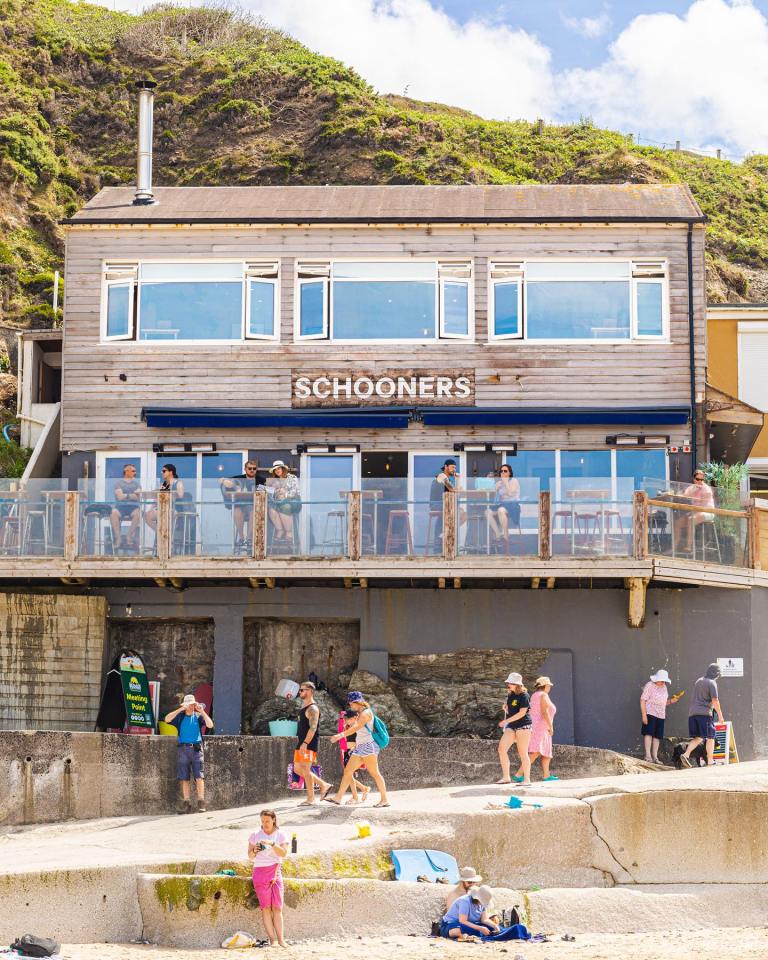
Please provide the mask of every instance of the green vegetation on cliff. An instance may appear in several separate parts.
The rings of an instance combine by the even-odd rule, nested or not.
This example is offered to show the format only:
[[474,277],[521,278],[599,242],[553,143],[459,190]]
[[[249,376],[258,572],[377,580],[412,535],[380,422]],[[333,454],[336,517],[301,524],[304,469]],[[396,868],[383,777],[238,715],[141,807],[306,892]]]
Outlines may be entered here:
[[134,165],[135,103],[134,80],[147,76],[159,82],[155,110],[155,181],[164,184],[437,183],[547,183],[688,182],[709,219],[709,278],[711,299],[768,299],[768,156],[754,156],[740,164],[632,145],[622,135],[596,128],[588,122],[542,129],[525,121],[493,123],[451,107],[379,95],[353,71],[336,61],[316,54],[286,36],[223,8],[157,7],[137,17],[67,0],[6,0],[0,9],[0,311],[15,322],[46,326],[54,321],[50,300],[53,271],[62,264],[63,244],[58,219],[71,213],[103,185],[132,182]]

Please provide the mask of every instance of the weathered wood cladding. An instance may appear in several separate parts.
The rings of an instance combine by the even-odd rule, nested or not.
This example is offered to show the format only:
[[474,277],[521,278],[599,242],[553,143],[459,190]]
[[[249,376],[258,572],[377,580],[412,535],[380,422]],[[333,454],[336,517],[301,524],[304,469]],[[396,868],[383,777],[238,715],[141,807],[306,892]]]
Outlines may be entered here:
[[[167,431],[149,430],[139,414],[144,405],[243,407],[290,407],[292,369],[351,366],[369,372],[417,366],[438,370],[459,367],[475,368],[477,405],[552,406],[610,406],[690,403],[686,225],[528,225],[468,227],[232,227],[70,228],[67,239],[62,449],[144,448],[169,436]],[[426,256],[474,258],[475,340],[403,345],[342,345],[320,342],[293,343],[295,262],[297,258]],[[487,268],[489,259],[604,257],[667,259],[670,272],[670,342],[550,344],[487,340]],[[280,258],[281,268],[281,341],[221,345],[179,346],[128,342],[100,343],[101,270],[103,260],[231,258],[235,259]],[[605,427],[461,428],[461,436],[491,440],[516,438],[533,446],[603,444]],[[364,443],[371,448],[396,449],[445,445],[457,432],[413,425],[406,431],[311,432],[316,441]],[[224,436],[203,430],[174,431],[174,436],[216,440],[221,449],[295,444],[298,431],[285,430],[228,430]],[[704,232],[694,226],[694,306],[696,330],[696,391],[704,391],[705,360]],[[674,434],[673,442],[689,436],[684,427]]]

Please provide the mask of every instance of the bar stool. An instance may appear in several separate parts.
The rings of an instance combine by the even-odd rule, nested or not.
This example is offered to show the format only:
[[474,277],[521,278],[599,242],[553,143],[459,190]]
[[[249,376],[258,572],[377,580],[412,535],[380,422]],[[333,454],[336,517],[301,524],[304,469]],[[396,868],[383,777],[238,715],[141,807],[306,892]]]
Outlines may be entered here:
[[429,555],[432,551],[433,537],[436,542],[442,533],[442,523],[443,513],[441,509],[430,509],[428,513],[428,523],[425,547],[425,554]]
[[[384,554],[390,554],[394,552],[392,548],[405,546],[409,555],[414,553],[409,510],[393,510],[389,512],[386,533]],[[400,529],[397,529],[399,523]]]
[[[706,563],[707,557],[707,550],[713,551],[716,555],[718,563],[722,564],[722,556],[716,522],[714,518],[702,521],[697,526],[701,533],[701,560]],[[696,559],[696,531],[695,529],[693,540],[693,559]],[[712,536],[708,544],[707,532],[711,532]]]
[[[617,543],[623,546],[625,543],[625,538],[621,511],[617,509],[604,509],[603,514],[605,519],[606,529],[606,551],[610,543]],[[612,518],[616,518],[619,532],[611,534]]]
[[346,509],[336,509],[330,511],[326,514],[325,519],[323,539],[320,545],[322,553],[329,547],[337,551],[344,552],[346,543]]
[[486,548],[483,543],[484,537],[488,535],[487,526],[487,521],[484,508],[481,513],[473,508],[469,513],[466,520],[466,530],[463,553],[467,554],[472,553],[478,554],[483,552]]
[[93,548],[90,555],[100,556],[114,553],[113,533],[110,522],[112,507],[109,503],[94,502],[87,505],[83,510],[83,521],[80,548],[80,554],[89,555],[88,544],[92,542]]
[[[189,502],[180,497],[174,505],[172,543],[172,552],[188,555],[197,553],[197,534],[200,515],[192,503],[190,494]],[[177,537],[180,541],[180,551],[173,549],[176,545]]]
[[[30,505],[25,505],[23,510],[24,520],[21,542],[21,553],[26,555],[31,552],[30,548],[36,545],[42,546],[42,553],[47,555],[49,538],[48,533],[48,512],[45,504],[39,503],[34,503]],[[39,527],[39,534],[35,536],[35,526]]]
[[[575,512],[575,518],[577,535],[583,538],[582,549],[590,549],[598,535],[599,531],[600,514],[595,512]],[[590,523],[593,529],[590,532]]]

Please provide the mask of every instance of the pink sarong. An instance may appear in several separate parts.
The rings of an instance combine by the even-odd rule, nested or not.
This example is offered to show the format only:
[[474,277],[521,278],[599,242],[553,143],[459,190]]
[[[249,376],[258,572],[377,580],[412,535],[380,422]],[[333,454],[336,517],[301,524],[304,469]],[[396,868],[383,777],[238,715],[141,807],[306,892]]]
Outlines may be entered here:
[[284,891],[283,880],[279,863],[265,866],[254,866],[252,876],[253,886],[258,898],[260,907],[264,909],[282,909],[284,902]]

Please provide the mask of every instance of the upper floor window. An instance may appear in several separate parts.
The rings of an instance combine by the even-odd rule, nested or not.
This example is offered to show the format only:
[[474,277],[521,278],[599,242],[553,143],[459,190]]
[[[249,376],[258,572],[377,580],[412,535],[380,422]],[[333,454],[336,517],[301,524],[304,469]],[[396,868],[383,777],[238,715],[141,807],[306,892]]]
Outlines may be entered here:
[[320,339],[341,342],[431,342],[441,339],[469,339],[473,332],[473,317],[470,261],[364,261],[302,262],[298,264],[296,339]]
[[102,326],[104,339],[171,343],[182,342],[230,342],[248,339],[276,339],[278,330],[278,266],[276,262],[153,262],[105,264]]
[[497,262],[490,264],[490,317],[489,330],[491,339],[524,339],[532,341],[617,341],[639,339],[665,339],[668,335],[667,274],[666,263],[658,261],[635,262],[610,260],[590,261],[534,261],[510,263]]

